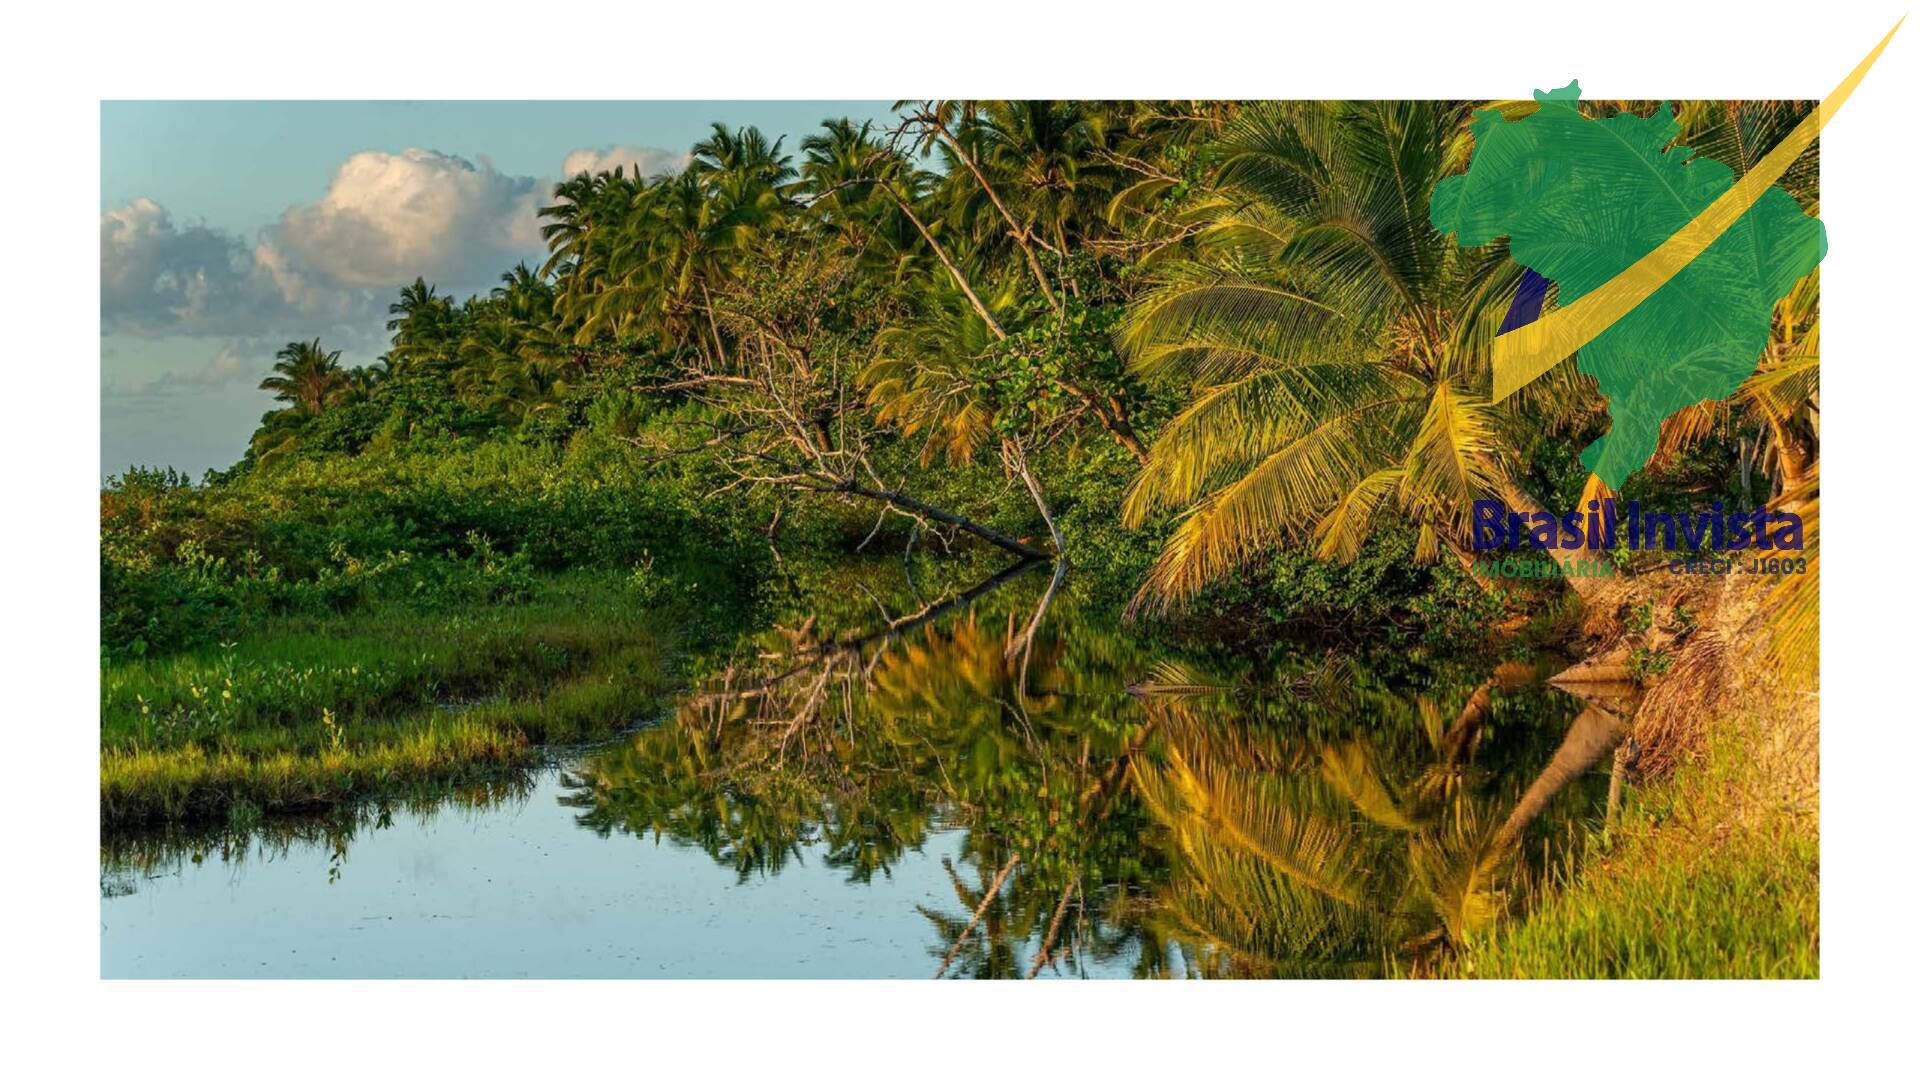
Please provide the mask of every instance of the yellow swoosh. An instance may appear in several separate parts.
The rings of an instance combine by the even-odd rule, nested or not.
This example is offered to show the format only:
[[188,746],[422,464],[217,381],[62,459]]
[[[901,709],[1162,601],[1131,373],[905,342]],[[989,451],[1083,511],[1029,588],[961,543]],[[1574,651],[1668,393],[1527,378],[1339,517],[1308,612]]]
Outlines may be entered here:
[[1802,152],[1809,148],[1820,131],[1852,93],[1904,21],[1904,16],[1827,98],[1736,183],[1658,247],[1596,289],[1547,316],[1494,339],[1492,400],[1498,402],[1542,375],[1589,342],[1671,280],[1740,218]]

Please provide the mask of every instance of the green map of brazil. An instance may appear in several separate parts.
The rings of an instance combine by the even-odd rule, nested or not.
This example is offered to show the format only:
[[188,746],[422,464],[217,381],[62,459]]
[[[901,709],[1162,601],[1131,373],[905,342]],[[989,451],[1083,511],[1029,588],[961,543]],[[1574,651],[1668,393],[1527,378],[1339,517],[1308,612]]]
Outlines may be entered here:
[[[1593,120],[1579,113],[1577,84],[1534,95],[1540,108],[1520,120],[1506,121],[1497,109],[1482,110],[1473,121],[1474,150],[1468,172],[1444,180],[1434,189],[1430,222],[1465,246],[1479,246],[1506,236],[1513,261],[1556,283],[1562,307],[1610,280],[1684,227],[1737,180],[1728,165],[1673,144],[1681,128],[1667,104],[1646,118],[1628,113]],[[1612,429],[1583,450],[1581,460],[1588,470],[1614,489],[1652,457],[1665,418],[1684,407],[1729,396],[1755,371],[1769,336],[1774,304],[1817,265],[1827,250],[1824,227],[1784,191],[1774,186],[1682,271],[1580,349],[1577,369],[1594,377],[1608,403]]]

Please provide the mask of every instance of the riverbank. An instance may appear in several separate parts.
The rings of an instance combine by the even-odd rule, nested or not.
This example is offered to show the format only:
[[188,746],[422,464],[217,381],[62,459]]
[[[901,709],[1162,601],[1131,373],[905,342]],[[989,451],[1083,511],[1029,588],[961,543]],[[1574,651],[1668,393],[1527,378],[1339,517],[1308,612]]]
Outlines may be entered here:
[[187,820],[246,821],[262,813],[317,807],[367,795],[417,794],[532,763],[541,744],[589,741],[626,729],[655,711],[668,691],[673,639],[663,619],[617,575],[574,573],[539,578],[530,598],[517,604],[480,606],[451,612],[391,602],[336,615],[305,615],[268,620],[236,640],[163,658],[113,660],[102,669],[101,812],[104,826]]
[[1727,590],[1705,616],[1713,624],[1663,661],[1631,728],[1637,767],[1614,826],[1588,837],[1578,860],[1565,862],[1534,898],[1526,915],[1494,927],[1455,958],[1451,974],[1487,978],[1815,978],[1819,975],[1819,698],[1815,674],[1785,675],[1763,652],[1765,616],[1749,596]]

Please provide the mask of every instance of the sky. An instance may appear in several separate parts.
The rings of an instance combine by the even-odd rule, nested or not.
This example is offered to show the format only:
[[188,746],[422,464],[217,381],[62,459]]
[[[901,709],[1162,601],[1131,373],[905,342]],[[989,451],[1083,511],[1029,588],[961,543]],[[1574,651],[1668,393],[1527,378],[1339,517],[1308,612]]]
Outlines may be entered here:
[[789,151],[824,118],[884,118],[887,102],[500,102],[106,102],[102,104],[101,249],[102,477],[134,464],[177,467],[192,476],[236,462],[261,415],[277,404],[257,387],[285,342],[319,337],[349,365],[371,361],[386,348],[386,308],[399,287],[420,275],[456,297],[486,290],[514,263],[542,255],[536,212],[557,180],[581,170],[636,164],[647,174],[673,168],[715,120],[784,137]]

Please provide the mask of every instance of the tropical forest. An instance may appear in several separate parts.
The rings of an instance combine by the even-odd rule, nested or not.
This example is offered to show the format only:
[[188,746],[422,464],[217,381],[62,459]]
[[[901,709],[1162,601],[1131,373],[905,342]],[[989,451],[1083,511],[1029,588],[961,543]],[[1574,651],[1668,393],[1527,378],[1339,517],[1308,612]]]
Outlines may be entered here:
[[[100,491],[102,970],[108,974],[1262,978],[1813,977],[1819,975],[1819,275],[1782,282],[1744,379],[1647,430],[1647,460],[1610,486],[1582,458],[1623,416],[1579,355],[1498,396],[1493,357],[1501,334],[1572,302],[1571,286],[1435,213],[1489,131],[1555,105],[1546,97],[1508,101],[897,101],[882,121],[830,118],[794,141],[719,117],[673,169],[582,171],[541,193],[542,259],[501,267],[489,292],[456,296],[425,274],[390,297],[383,356],[355,366],[322,337],[262,351],[261,421],[239,460],[201,476],[121,462]],[[1644,122],[1666,149],[1641,163],[1644,202],[1690,217],[1712,197],[1663,183],[1671,168],[1734,182],[1816,106],[1788,101],[1579,101],[1579,116]],[[1650,514],[1792,515],[1797,549],[1722,553],[1689,532],[1679,550],[1485,543],[1484,512],[1583,516],[1606,500]],[[1774,189],[1817,218],[1818,158],[1806,154]],[[1734,554],[1738,572],[1692,572]]]

